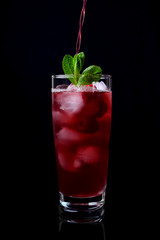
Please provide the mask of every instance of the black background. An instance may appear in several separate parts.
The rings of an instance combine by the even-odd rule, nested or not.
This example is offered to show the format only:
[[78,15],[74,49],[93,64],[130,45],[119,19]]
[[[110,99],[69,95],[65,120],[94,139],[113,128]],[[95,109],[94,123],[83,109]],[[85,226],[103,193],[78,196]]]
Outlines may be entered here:
[[59,226],[57,209],[58,203],[58,192],[51,114],[51,97],[50,93],[51,81],[51,74],[62,74],[61,63],[64,54],[74,55],[78,28],[79,17],[82,6],[82,1],[61,0],[31,1],[10,0],[5,1],[5,5],[2,9],[2,25],[1,29],[2,37],[1,51],[2,55],[1,74],[4,83],[9,84],[4,100],[8,115],[6,121],[8,130],[5,134],[7,146],[6,154],[7,158],[6,174],[8,211],[7,218],[14,228],[8,228],[6,233],[21,239],[25,236],[36,237],[42,236],[49,239],[79,239],[104,239],[103,229],[107,239],[127,238],[149,236],[153,238],[156,234],[156,227],[158,183],[159,139],[159,95],[160,79],[159,75],[160,61],[160,41],[158,3],[154,1],[108,1],[102,0],[96,1],[88,0],[86,8],[86,16],[84,26],[82,30],[82,41],[81,50],[85,52],[86,58],[86,66],[93,64],[100,65],[104,73],[111,74],[113,78],[113,110],[108,183],[106,203],[105,208],[106,212],[103,224],[95,226],[71,225],[60,224],[60,232],[57,236]]

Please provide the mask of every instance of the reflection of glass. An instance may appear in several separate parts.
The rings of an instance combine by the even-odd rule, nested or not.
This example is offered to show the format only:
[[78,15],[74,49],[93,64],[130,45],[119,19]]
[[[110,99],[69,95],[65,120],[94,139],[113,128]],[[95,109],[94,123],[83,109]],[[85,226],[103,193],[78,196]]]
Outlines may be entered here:
[[112,93],[111,90],[111,76],[107,75],[103,75],[99,83],[79,88],[71,84],[65,75],[54,75],[52,78],[52,111],[54,135],[58,175],[60,202],[63,211],[74,212],[92,213],[92,211],[97,211],[104,205],[105,197],[105,193],[107,178],[108,161],[109,153],[109,144],[111,124]]
[[76,223],[90,223],[97,222],[97,223],[102,221],[104,217],[104,207],[99,208],[93,211],[76,211],[78,212],[65,211],[60,205],[59,207],[59,217],[60,221],[62,220],[67,222]]
[[70,239],[70,240],[81,239],[86,240],[84,239],[97,240],[106,240],[106,235],[105,231],[104,224],[103,222],[97,223],[82,224],[69,223],[65,221],[60,221],[59,224],[59,236],[61,240]]

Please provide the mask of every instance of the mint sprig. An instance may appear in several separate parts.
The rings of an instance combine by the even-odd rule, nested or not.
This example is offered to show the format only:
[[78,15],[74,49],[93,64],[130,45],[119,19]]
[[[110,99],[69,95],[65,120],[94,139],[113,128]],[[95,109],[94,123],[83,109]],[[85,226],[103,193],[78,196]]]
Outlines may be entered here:
[[92,65],[88,67],[81,73],[84,63],[85,59],[85,55],[84,52],[80,52],[80,53],[74,55],[74,57],[73,57],[70,55],[65,55],[62,61],[62,66],[63,70],[66,75],[69,75],[69,80],[75,85],[88,85],[92,83],[93,82],[99,81],[102,75],[102,70],[99,66],[93,65]]
[[73,57],[67,54],[68,55],[65,55],[62,61],[62,66],[64,73],[71,76],[70,78],[69,76],[69,80],[74,84],[76,84],[76,80],[75,82],[73,77],[72,77],[74,74],[73,58]]

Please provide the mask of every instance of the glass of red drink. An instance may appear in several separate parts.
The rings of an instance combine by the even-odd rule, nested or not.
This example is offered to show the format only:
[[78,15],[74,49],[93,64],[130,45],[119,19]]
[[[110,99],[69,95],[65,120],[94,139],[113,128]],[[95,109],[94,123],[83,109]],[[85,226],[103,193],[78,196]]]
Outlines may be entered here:
[[90,85],[81,86],[73,85],[68,79],[69,76],[63,75],[52,75],[52,87],[51,91],[52,97],[52,110],[53,130],[58,176],[60,206],[64,211],[73,212],[91,212],[103,207],[105,200],[105,193],[107,182],[108,165],[109,155],[109,146],[111,126],[112,105],[111,76],[109,75],[102,75],[100,81],[96,83],[94,82]]

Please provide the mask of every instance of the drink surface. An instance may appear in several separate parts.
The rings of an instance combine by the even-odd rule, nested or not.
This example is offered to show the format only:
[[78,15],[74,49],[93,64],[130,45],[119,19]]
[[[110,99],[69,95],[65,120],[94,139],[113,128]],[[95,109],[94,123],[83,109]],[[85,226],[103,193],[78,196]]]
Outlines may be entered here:
[[59,191],[67,196],[78,197],[93,197],[101,194],[105,189],[107,178],[108,165],[110,132],[111,128],[112,93],[108,91],[88,91],[80,92],[66,91],[62,89],[59,89],[52,92],[52,113],[54,136],[58,174]]

